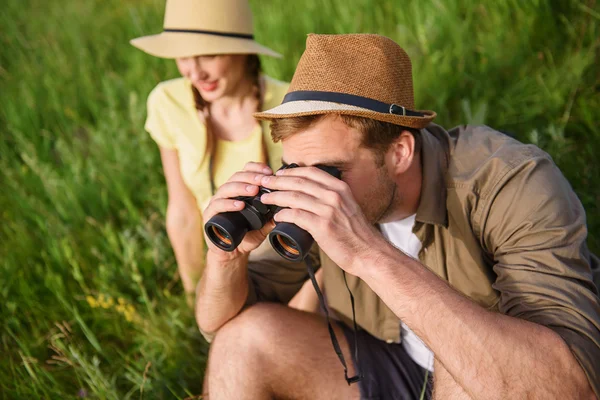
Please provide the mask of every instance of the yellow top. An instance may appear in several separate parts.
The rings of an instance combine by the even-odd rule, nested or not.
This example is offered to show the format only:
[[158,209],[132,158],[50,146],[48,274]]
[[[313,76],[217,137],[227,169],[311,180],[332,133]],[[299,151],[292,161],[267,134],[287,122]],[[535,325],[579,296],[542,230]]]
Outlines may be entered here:
[[[185,78],[178,78],[160,83],[149,95],[147,105],[147,117],[145,128],[158,145],[164,148],[177,150],[180,162],[180,170],[184,181],[195,196],[200,210],[204,210],[212,196],[209,173],[210,155],[207,146],[207,136],[206,127],[197,114],[190,82]],[[280,167],[282,154],[280,143],[273,143],[268,123],[261,122],[262,130],[258,125],[249,136],[240,141],[216,140],[213,165],[214,171],[214,183],[217,188],[224,183],[237,171],[241,170],[248,161],[266,161],[263,146],[263,136],[267,149],[269,165],[275,170]],[[262,110],[267,110],[280,104],[287,91],[288,84],[263,75],[264,87]]]

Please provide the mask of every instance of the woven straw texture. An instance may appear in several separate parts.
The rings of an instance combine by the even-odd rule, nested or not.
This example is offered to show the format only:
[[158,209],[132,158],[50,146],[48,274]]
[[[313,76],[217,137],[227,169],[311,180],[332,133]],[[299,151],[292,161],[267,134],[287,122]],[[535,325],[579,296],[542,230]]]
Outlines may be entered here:
[[[301,91],[319,91],[344,93],[366,97],[390,104],[402,105],[407,109],[414,110],[414,102],[411,60],[402,48],[389,38],[374,34],[323,35],[310,34],[307,39],[307,46],[299,62],[288,92]],[[436,115],[434,111],[420,110],[426,117],[411,117],[375,112],[357,107],[351,107],[335,103],[319,108],[315,101],[294,101],[255,115],[259,119],[285,118],[294,116],[336,113],[361,116],[405,126],[416,128],[425,127]]]

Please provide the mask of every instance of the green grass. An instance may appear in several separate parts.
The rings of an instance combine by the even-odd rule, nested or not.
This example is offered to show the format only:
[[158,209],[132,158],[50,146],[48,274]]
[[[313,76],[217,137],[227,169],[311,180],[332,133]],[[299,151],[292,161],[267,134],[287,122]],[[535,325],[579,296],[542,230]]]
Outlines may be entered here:
[[[0,392],[3,398],[74,399],[81,395],[98,399],[183,398],[199,395],[208,348],[196,329],[192,311],[187,307],[164,226],[166,195],[157,148],[143,129],[146,96],[156,83],[178,75],[173,62],[150,57],[127,44],[130,38],[160,31],[162,24],[163,0],[96,0],[78,1],[6,0],[0,12],[0,281]],[[388,35],[402,45],[413,58],[417,106],[438,111],[438,123],[448,127],[463,123],[484,123],[513,133],[523,141],[536,143],[552,155],[577,192],[587,210],[591,249],[600,251],[600,132],[596,123],[600,105],[600,8],[595,1],[489,1],[482,4],[469,0],[413,0],[409,1],[337,0],[321,1],[253,0],[258,40],[284,54],[285,60],[263,59],[266,73],[281,79],[290,79],[309,32],[326,33],[374,32]]]

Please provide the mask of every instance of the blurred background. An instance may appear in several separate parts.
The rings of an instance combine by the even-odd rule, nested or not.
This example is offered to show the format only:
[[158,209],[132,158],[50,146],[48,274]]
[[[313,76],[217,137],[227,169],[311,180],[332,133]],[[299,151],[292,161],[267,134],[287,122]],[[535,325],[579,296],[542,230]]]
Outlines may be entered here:
[[[179,76],[173,61],[151,57],[127,44],[131,38],[162,31],[164,0],[4,0],[0,15],[0,359],[0,396],[5,399],[38,398],[167,399],[199,398],[208,347],[196,329],[192,311],[186,304],[164,225],[167,195],[157,147],[144,130],[146,96],[159,81]],[[412,58],[417,108],[437,110],[439,123],[448,128],[464,123],[485,124],[511,133],[523,142],[534,143],[550,153],[571,183],[587,210],[591,250],[600,253],[600,132],[597,121],[600,110],[600,6],[596,0],[569,1],[515,0],[478,2],[470,0],[252,0],[257,40],[285,55],[283,60],[263,58],[264,71],[273,77],[288,81],[304,48],[307,33],[342,33],[365,32],[385,34],[403,46]]]

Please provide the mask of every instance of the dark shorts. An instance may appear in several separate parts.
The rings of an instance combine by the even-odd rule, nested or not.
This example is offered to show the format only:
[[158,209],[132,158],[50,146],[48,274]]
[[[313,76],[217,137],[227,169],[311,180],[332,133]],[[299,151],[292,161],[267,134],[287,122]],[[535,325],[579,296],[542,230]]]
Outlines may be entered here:
[[355,350],[354,333],[352,329],[339,322],[338,323],[344,330],[345,337],[350,347],[355,368],[359,371],[362,377],[359,383],[361,400],[416,400],[421,399],[421,395],[424,390],[423,399],[431,399],[433,377],[431,373],[414,362],[406,352],[401,344],[390,344],[376,338],[363,330],[358,330],[357,339],[359,351],[357,364],[355,357]]

